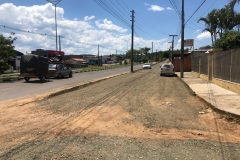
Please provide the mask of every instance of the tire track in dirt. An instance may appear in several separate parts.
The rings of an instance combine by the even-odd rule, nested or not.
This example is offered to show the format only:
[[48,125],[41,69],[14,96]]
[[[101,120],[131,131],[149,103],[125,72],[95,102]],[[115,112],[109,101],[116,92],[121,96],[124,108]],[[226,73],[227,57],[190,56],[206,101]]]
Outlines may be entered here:
[[[113,102],[108,105],[111,105],[115,104],[118,102],[126,96],[127,96],[127,93],[134,88],[134,84],[135,84],[137,80],[138,82],[142,83],[145,81],[147,81],[145,77],[145,76],[149,75],[149,72],[147,72],[143,74],[138,74],[137,72],[132,74],[130,79],[124,80],[118,85],[119,86],[107,94],[95,100],[95,102],[89,104],[80,110],[75,113],[76,114],[81,114],[81,116],[82,117],[77,118],[74,116],[67,118],[69,119],[64,119],[63,121],[58,123],[57,125],[52,126],[46,130],[49,130],[47,131],[54,130],[65,123],[67,128],[68,123],[67,125],[66,123],[70,122],[73,124],[75,123],[89,114],[95,112],[100,112],[102,111],[102,107],[97,110],[93,107],[96,106],[100,106],[104,104],[107,105],[106,102],[109,102],[111,99]],[[99,115],[99,117],[94,117],[94,121],[96,120],[102,115]],[[87,129],[92,125],[90,123],[89,127],[86,127],[83,131]],[[112,109],[110,108],[105,112],[108,112]],[[86,110],[88,111],[86,112],[83,113],[85,114],[82,114],[81,113]],[[60,135],[63,130],[57,134],[58,135]],[[114,94],[116,98],[111,97],[113,96]],[[86,123],[88,120],[85,121]],[[84,122],[83,123],[82,125],[84,125]]]
[[[165,140],[166,145],[171,144],[168,140],[183,144],[178,148],[181,150],[189,140],[194,140],[193,144],[195,145],[195,141],[200,144],[204,141],[208,145],[207,141],[213,141],[221,146],[225,144],[218,142],[240,142],[239,131],[231,132],[226,131],[230,128],[219,118],[217,122],[226,128],[215,131],[212,121],[212,116],[207,112],[203,115],[199,115],[197,107],[202,109],[206,106],[196,98],[191,95],[186,88],[176,77],[160,77],[158,69],[154,66],[152,70],[142,70],[135,73],[111,78],[82,88],[78,90],[37,102],[24,105],[19,108],[22,109],[25,107],[29,109],[26,113],[36,112],[36,120],[40,118],[40,122],[33,120],[23,128],[15,128],[23,131],[17,132],[12,138],[19,138],[20,140],[12,144],[11,148],[7,148],[6,151],[1,150],[0,159],[8,156],[8,158],[21,157],[28,151],[32,153],[36,152],[42,155],[42,160],[45,155],[49,154],[48,158],[58,157],[66,152],[70,157],[79,153],[81,148],[86,148],[86,151],[92,151],[92,154],[103,155],[95,149],[105,149],[105,154],[111,155],[114,147],[118,149],[125,148],[130,144],[136,145],[138,150],[143,150],[146,154],[149,150],[143,146],[154,147],[159,151],[166,146],[162,144]],[[159,144],[155,146],[148,146],[150,140]],[[124,138],[123,142],[119,143],[120,147],[115,145],[116,140],[120,141]],[[232,130],[240,128],[233,124]],[[30,159],[39,158],[37,154]],[[50,150],[55,150],[55,153],[49,153]],[[88,157],[94,157],[89,152]],[[92,144],[96,144],[100,147],[97,148]],[[193,153],[190,147],[189,153]],[[166,104],[171,101],[172,105]],[[34,106],[28,108],[29,104]],[[194,151],[198,153],[198,148]],[[108,146],[112,143],[113,147]],[[102,142],[106,139],[106,143]],[[135,153],[136,150],[131,153]]]

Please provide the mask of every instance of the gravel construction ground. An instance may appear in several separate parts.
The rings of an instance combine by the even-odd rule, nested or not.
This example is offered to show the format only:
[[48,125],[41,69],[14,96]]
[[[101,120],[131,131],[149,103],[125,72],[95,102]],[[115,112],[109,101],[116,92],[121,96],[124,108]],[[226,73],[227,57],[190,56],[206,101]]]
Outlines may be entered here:
[[94,160],[99,159],[109,160],[116,159],[126,160],[128,159],[163,160],[181,160],[185,159],[202,160],[239,160],[240,154],[240,121],[232,118],[222,116],[212,111],[210,107],[203,101],[192,94],[188,87],[177,76],[159,76],[159,63],[151,69],[140,70],[136,72],[122,75],[81,87],[77,90],[72,91],[64,94],[42,99],[35,96],[24,99],[14,100],[0,103],[0,160],[15,159],[13,160],[53,159]]

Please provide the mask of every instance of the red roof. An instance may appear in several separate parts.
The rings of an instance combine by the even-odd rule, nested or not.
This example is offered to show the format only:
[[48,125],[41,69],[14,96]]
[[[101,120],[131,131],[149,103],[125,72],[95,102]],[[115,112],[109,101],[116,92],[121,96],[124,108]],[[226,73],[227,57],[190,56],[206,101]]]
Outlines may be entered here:
[[87,61],[81,58],[72,58],[73,60],[81,62],[85,62]]

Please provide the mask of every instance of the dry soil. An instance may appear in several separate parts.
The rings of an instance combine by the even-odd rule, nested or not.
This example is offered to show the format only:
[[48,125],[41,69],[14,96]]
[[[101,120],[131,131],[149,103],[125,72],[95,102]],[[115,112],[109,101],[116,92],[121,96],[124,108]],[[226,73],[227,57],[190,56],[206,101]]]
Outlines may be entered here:
[[148,70],[140,70],[134,73],[125,74],[88,85],[67,93],[51,97],[37,96],[33,96],[26,99],[20,99],[0,103],[0,160],[11,159],[22,160],[39,159],[148,159],[158,159],[162,160],[181,159],[190,159],[201,160],[205,159],[228,160],[237,160],[240,156],[240,128],[239,121],[219,115],[211,110],[209,106],[196,96],[192,95],[190,90],[186,86],[177,76],[165,76],[161,77],[159,74],[159,63]]

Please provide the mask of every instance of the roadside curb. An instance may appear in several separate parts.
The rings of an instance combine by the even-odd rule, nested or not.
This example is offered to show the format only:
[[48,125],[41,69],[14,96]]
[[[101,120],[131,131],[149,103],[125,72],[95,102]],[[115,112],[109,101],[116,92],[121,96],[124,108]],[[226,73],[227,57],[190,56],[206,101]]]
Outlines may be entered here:
[[233,113],[227,112],[229,111],[222,110],[216,107],[210,103],[200,96],[194,92],[190,86],[181,78],[177,75],[179,80],[184,84],[193,96],[197,96],[199,98],[208,106],[214,111],[217,113],[222,115],[225,116],[237,119],[240,119],[240,115],[238,115]]

